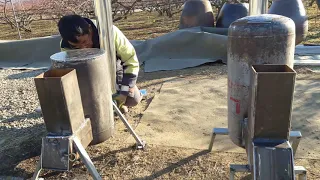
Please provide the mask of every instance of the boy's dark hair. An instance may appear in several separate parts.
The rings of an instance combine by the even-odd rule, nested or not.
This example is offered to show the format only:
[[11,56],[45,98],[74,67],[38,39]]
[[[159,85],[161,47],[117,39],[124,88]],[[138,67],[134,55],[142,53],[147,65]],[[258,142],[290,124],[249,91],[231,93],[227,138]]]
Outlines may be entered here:
[[78,15],[68,15],[61,18],[58,23],[58,28],[61,36],[64,40],[69,41],[75,43],[79,42],[78,41],[76,37],[77,36],[86,35],[84,34],[89,34],[89,30],[90,28],[89,24],[85,19]]

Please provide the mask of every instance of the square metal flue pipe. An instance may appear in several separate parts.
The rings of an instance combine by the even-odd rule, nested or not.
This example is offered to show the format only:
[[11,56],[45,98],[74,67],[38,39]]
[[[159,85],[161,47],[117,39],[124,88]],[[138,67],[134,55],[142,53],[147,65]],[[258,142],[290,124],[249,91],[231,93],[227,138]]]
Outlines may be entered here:
[[291,117],[295,82],[296,72],[287,65],[253,65],[251,71],[252,72],[251,79],[251,91],[250,97],[251,97],[248,122],[250,138],[284,139],[288,140],[291,124]]

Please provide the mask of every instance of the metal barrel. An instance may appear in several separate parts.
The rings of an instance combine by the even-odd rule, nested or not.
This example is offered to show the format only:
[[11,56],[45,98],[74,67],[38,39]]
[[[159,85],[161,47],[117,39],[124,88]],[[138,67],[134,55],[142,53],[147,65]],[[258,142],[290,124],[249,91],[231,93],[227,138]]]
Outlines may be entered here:
[[299,44],[306,39],[308,32],[308,18],[307,13],[302,0],[273,0],[273,2],[269,9],[268,14],[275,14],[285,16],[290,18],[294,21],[296,29],[296,45]]
[[289,18],[280,15],[262,14],[264,15],[250,16],[242,18],[232,23],[229,28],[228,35],[228,101],[228,121],[229,135],[234,144],[244,148],[243,131],[243,120],[248,117],[249,96],[250,80],[250,72],[251,65],[262,64],[285,64],[292,68],[293,66],[295,43],[295,23]]
[[247,3],[233,3],[233,4],[226,2],[222,7],[218,14],[217,18],[216,27],[227,28],[231,25],[230,24],[236,20],[249,15],[249,4]]
[[51,56],[52,67],[53,69],[62,68],[72,68],[76,69],[77,77],[78,79],[81,97],[84,110],[84,114],[86,118],[90,118],[91,122],[93,138],[91,145],[98,144],[103,142],[112,136],[114,132],[114,122],[112,102],[111,82],[111,78],[109,75],[109,65],[107,62],[106,54],[104,50],[92,48],[92,49],[71,50],[57,53]]

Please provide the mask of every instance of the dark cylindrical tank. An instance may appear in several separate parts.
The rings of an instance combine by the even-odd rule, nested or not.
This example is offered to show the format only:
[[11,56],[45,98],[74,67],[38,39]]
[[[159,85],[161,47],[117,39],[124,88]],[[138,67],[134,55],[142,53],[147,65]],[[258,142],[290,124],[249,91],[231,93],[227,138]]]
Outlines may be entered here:
[[273,2],[269,9],[268,14],[275,14],[285,16],[290,18],[294,21],[296,29],[296,45],[302,42],[306,38],[308,31],[308,19],[304,5],[303,6],[302,0],[273,0]]
[[219,13],[217,18],[216,27],[227,28],[231,25],[230,24],[236,20],[249,15],[249,4],[247,3],[225,3],[222,7]]
[[183,6],[182,15],[181,13],[179,29],[189,28],[199,26],[209,27],[213,27],[214,25],[214,15],[212,9],[211,3],[207,0],[187,0]]
[[228,37],[228,108],[228,121],[229,135],[234,144],[244,148],[242,133],[242,122],[244,118],[248,117],[249,94],[250,80],[250,67],[254,64],[285,64],[292,68],[293,67],[295,44],[295,26],[293,21],[289,18],[279,15],[263,14],[265,15],[252,16],[248,16],[240,19],[232,23],[229,28]]
[[60,68],[72,68],[76,69],[77,76],[79,84],[80,92],[85,116],[90,118],[92,127],[93,140],[91,145],[97,144],[103,142],[112,136],[114,132],[114,119],[113,114],[111,84],[111,79],[109,75],[109,70],[106,55],[104,50],[92,48],[92,49],[73,50],[62,52],[57,53],[51,56],[52,66],[53,69]]

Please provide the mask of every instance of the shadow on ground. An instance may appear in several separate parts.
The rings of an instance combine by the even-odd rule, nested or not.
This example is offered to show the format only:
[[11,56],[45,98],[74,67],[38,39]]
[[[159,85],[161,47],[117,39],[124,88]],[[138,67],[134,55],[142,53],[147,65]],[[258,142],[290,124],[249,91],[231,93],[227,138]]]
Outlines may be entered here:
[[46,70],[39,70],[29,71],[25,71],[21,70],[21,72],[17,73],[7,76],[7,79],[13,80],[15,79],[19,79],[32,78],[37,76],[44,72]]

